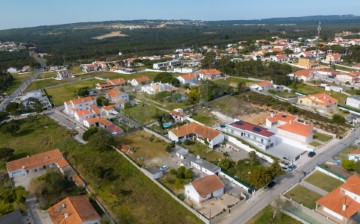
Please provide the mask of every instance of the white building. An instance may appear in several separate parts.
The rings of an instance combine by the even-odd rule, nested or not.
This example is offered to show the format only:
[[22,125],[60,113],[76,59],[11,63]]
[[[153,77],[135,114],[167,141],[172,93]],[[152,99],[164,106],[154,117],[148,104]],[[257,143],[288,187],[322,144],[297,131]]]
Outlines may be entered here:
[[359,148],[354,151],[348,154],[348,160],[352,160],[356,162],[358,162],[360,159],[360,148]]
[[179,108],[175,109],[174,110],[169,112],[171,116],[172,116],[175,121],[175,122],[180,123],[185,121],[188,117],[184,112],[183,109]]
[[346,105],[347,105],[354,108],[359,109],[360,109],[360,95],[355,95],[347,97],[346,101]]
[[198,84],[198,79],[196,75],[192,73],[188,74],[187,74],[179,76],[177,78],[180,82],[182,85],[187,84]]
[[187,139],[195,139],[200,142],[206,144],[211,148],[222,143],[224,140],[224,135],[219,131],[203,125],[194,122],[189,124],[180,127],[171,129],[168,133],[168,135],[169,139],[175,142],[182,142],[186,140]]
[[75,112],[76,111],[80,110],[89,109],[92,105],[96,105],[96,99],[93,97],[83,97],[85,98],[80,98],[68,101],[64,103],[65,111],[68,115],[73,116]]
[[276,138],[275,134],[269,131],[265,128],[246,122],[242,121],[236,121],[236,122],[229,124],[226,128],[226,132],[241,138],[251,143],[257,147],[263,150],[266,150],[272,147],[276,144]]
[[197,203],[200,203],[208,199],[215,197],[219,197],[223,195],[224,193],[224,185],[223,183],[218,176],[214,175],[210,175],[198,179],[187,185],[185,185],[185,194],[187,198]]
[[177,89],[173,86],[167,83],[151,83],[150,85],[146,85],[141,87],[141,91],[151,95],[156,94],[160,92],[167,91],[172,91]]
[[173,60],[169,61],[156,63],[153,64],[153,69],[159,70],[162,69],[170,69],[176,67],[181,66],[181,64],[182,64],[180,60]]

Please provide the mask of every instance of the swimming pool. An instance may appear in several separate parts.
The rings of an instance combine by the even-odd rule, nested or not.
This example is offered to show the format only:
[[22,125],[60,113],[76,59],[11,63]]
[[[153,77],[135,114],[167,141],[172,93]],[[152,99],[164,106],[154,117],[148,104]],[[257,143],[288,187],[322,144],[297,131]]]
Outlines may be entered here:
[[171,126],[172,126],[172,122],[167,122],[169,123],[164,123],[162,126],[165,128],[167,128]]

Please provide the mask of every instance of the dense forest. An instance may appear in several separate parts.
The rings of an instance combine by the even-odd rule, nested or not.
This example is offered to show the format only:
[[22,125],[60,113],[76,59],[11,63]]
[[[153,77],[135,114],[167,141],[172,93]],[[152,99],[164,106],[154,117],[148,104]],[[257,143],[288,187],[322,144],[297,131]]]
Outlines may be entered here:
[[5,71],[10,67],[14,67],[18,69],[20,69],[28,65],[32,67],[37,66],[37,62],[31,57],[30,56],[27,50],[20,50],[22,51],[14,52],[0,51],[0,71]]
[[12,75],[9,73],[1,72],[0,70],[0,93],[5,91],[12,83],[14,79]]
[[[91,23],[84,23],[61,25],[33,27],[33,28],[12,29],[0,31],[0,41],[11,41],[22,42],[35,45],[38,52],[45,52],[51,54],[47,63],[56,65],[67,64],[76,64],[85,63],[95,59],[102,60],[119,58],[118,51],[128,55],[138,56],[147,54],[166,53],[176,48],[193,47],[198,47],[204,45],[214,46],[213,45],[223,46],[228,43],[235,43],[242,40],[250,40],[268,38],[275,35],[279,36],[292,38],[303,37],[315,37],[319,19],[322,21],[322,38],[325,40],[334,36],[334,34],[344,30],[355,31],[359,31],[360,17],[350,16],[316,16],[314,17],[284,18],[278,19],[252,20],[226,21],[201,22],[200,24],[193,22],[189,22],[184,25],[168,25],[164,28],[154,28],[157,25],[165,22],[161,20],[149,21],[118,21]],[[92,38],[97,36],[107,34],[111,32],[120,30],[110,25],[119,23],[124,24],[151,24],[153,28],[139,29],[122,29],[121,33],[127,35],[122,37],[115,37],[98,40]],[[1,62],[4,61],[1,57]]]

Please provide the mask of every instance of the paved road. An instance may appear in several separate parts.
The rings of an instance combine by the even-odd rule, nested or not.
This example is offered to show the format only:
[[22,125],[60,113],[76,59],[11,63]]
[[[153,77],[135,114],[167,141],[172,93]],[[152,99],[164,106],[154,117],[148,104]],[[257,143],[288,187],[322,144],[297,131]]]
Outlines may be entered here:
[[300,171],[304,171],[309,174],[317,165],[325,162],[332,159],[332,156],[338,153],[353,143],[356,137],[360,136],[360,128],[358,127],[344,138],[340,141],[335,141],[327,145],[321,150],[322,152],[317,155],[310,160],[302,164],[295,170],[280,177],[276,179],[277,185],[273,189],[268,191],[260,190],[243,205],[239,209],[235,210],[225,219],[220,223],[230,223],[232,224],[245,223],[259,212],[269,204],[276,197],[284,192],[292,186],[300,182],[304,176]]

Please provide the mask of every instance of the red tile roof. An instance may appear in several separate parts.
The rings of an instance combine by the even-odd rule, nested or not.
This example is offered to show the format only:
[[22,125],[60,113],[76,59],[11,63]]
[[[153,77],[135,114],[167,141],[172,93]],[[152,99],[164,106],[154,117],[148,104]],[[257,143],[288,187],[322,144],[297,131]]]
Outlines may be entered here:
[[309,136],[313,135],[313,127],[309,125],[304,124],[296,122],[290,122],[292,123],[288,123],[280,126],[277,128],[280,129],[297,134],[298,135],[305,136]]
[[195,74],[191,73],[183,75],[179,76],[185,80],[197,79],[197,76]]
[[267,130],[267,129],[260,126],[254,125],[250,123],[243,121],[237,121],[229,125],[231,126],[240,129],[252,132],[253,133],[267,137],[273,136],[275,134],[271,132]]
[[276,122],[277,121],[282,121],[288,123],[291,121],[295,121],[297,120],[297,116],[294,115],[281,112],[278,113],[273,116],[267,118],[267,120],[268,120],[272,123]]
[[72,104],[76,105],[79,104],[87,102],[93,101],[96,99],[93,97],[88,96],[88,97],[79,98],[71,100],[66,102],[67,105]]
[[270,81],[264,81],[257,84],[257,85],[261,87],[264,87],[269,86],[274,84]]
[[117,89],[111,89],[113,90],[109,90],[109,91],[105,93],[108,95],[112,97],[113,98],[115,98],[122,94],[123,94],[123,92]]
[[85,120],[90,124],[88,125],[92,125],[96,123],[100,123],[106,126],[108,126],[112,125],[112,122],[111,122],[105,118],[100,116],[98,117],[92,118]]
[[191,183],[192,185],[200,196],[203,197],[204,197],[222,188],[224,188],[224,184],[223,183],[217,175],[209,175],[196,180]]
[[360,148],[359,148],[355,150],[348,154],[351,155],[356,155],[360,154]]
[[144,77],[139,77],[134,79],[139,83],[145,83],[150,81],[150,79],[146,76],[142,76]]
[[109,83],[113,84],[114,86],[123,85],[127,82],[123,79],[121,78],[118,79],[114,79],[109,81]]
[[182,137],[193,133],[203,137],[204,138],[210,139],[210,140],[215,138],[216,137],[222,133],[219,131],[203,125],[194,122],[189,124],[188,124],[180,127],[171,129],[171,132],[175,134],[178,137]]
[[[86,196],[71,196],[73,197],[68,197],[64,199],[48,209],[49,214],[53,224],[80,224],[86,222],[100,220],[101,218],[91,204]],[[65,218],[66,214],[68,216]]]
[[64,159],[62,154],[59,149],[55,149],[53,150],[41,153],[28,157],[23,158],[16,160],[11,161],[6,164],[8,172],[11,172],[22,169],[29,170],[35,168],[40,167],[54,163],[58,164],[58,166],[63,167],[69,165],[67,161]]
[[331,105],[337,103],[338,101],[334,98],[328,95],[323,93],[318,93],[320,94],[315,94],[302,97],[303,98],[307,98],[311,100],[315,103],[326,105]]

